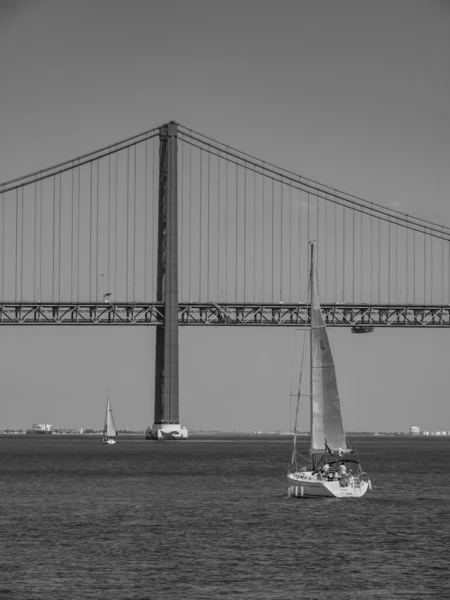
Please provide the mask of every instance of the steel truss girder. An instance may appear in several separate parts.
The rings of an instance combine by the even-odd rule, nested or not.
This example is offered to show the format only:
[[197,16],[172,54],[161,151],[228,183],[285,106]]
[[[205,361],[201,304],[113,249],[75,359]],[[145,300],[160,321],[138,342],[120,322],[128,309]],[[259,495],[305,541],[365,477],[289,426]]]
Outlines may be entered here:
[[[0,303],[0,325],[156,325],[164,323],[164,305],[160,303],[117,303],[111,304],[97,303],[29,303]],[[309,324],[309,309],[305,304],[182,303],[178,304],[178,323],[183,326],[289,326],[300,327]],[[370,305],[331,304],[322,306],[326,325],[333,327],[355,327],[362,326],[385,327],[450,327],[450,306],[430,305]]]

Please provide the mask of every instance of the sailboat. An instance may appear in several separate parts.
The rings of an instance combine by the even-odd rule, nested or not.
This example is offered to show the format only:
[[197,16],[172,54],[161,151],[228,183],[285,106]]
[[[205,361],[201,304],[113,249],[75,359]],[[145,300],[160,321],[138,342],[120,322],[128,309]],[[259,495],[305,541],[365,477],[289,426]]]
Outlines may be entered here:
[[115,444],[116,442],[114,438],[117,436],[117,432],[114,421],[110,400],[108,393],[105,418],[105,422],[103,432],[104,436],[101,443],[108,444]]
[[362,497],[371,487],[371,483],[367,475],[362,469],[357,455],[351,447],[345,435],[342,418],[334,362],[329,339],[318,296],[318,283],[317,264],[315,252],[315,242],[311,242],[311,261],[309,290],[310,296],[310,411],[311,432],[310,454],[306,465],[300,466],[296,446],[301,383],[303,367],[300,373],[294,431],[292,458],[287,476],[290,496],[299,497]]

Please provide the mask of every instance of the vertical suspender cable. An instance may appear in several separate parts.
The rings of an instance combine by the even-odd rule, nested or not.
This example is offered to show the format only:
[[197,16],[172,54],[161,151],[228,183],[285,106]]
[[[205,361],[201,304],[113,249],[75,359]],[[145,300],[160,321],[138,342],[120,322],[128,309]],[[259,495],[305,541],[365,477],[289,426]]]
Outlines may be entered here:
[[228,288],[228,158],[225,161],[225,224],[226,222],[225,229],[225,292],[226,296],[225,300],[228,300],[227,292]]
[[450,304],[450,239],[448,242],[448,263],[447,267],[448,277],[448,301]]
[[289,185],[289,245],[288,268],[288,286],[289,284],[288,293],[288,300],[291,301],[293,300],[291,292],[292,290],[292,281],[291,283],[292,275],[292,216],[292,187],[293,186]]
[[441,249],[441,306],[443,306],[444,302],[444,238],[443,240],[444,232],[444,226],[442,226],[442,230]]
[[272,233],[271,254],[272,252],[271,263],[271,269],[272,289],[271,293],[272,297],[272,303],[274,303],[274,181],[272,178],[272,219],[271,221]]
[[34,189],[34,245],[33,268],[33,301],[36,301],[37,297],[37,289],[36,285],[37,277],[37,182],[35,178]]
[[354,305],[355,301],[355,210],[353,207],[352,212],[352,302]]
[[381,220],[382,219],[378,218],[378,304],[381,304]]
[[[308,260],[308,255],[309,245],[311,240],[310,239],[310,195],[308,191],[307,196],[307,243],[306,247],[307,249],[306,256]],[[307,264],[308,266],[308,262],[307,260]]]
[[391,224],[390,217],[389,215],[388,230],[388,305],[392,304],[391,303]]
[[88,286],[89,292],[89,301],[92,301],[92,232],[93,210],[93,182],[92,161],[90,164],[90,212],[89,235],[89,288]]
[[283,295],[283,185],[283,181],[281,177],[280,186],[280,281],[279,296],[279,300],[282,301]]
[[80,289],[79,285],[80,273],[80,196],[81,174],[81,168],[78,164],[77,175],[77,184],[78,182],[77,189],[77,303],[80,299]]
[[199,302],[203,301],[202,300],[202,232],[203,234],[202,227],[202,168],[203,158],[202,149],[200,149],[200,160],[199,183]]
[[363,214],[361,208],[360,211],[360,264],[360,301],[362,304],[363,300]]
[[235,240],[236,244],[235,251],[235,297],[236,304],[238,301],[238,199],[239,195],[238,190],[238,166],[236,163],[236,219]]
[[369,302],[372,304],[374,300],[373,295],[373,215],[373,209],[371,210],[370,219],[370,298]]
[[328,233],[328,224],[327,213],[328,197],[327,199],[328,194],[325,194],[324,205],[325,208],[324,213],[324,275],[325,279],[324,284],[324,298],[327,302],[328,298],[327,292],[328,284],[328,249],[327,245]]
[[423,241],[424,251],[424,299],[423,301],[425,305],[427,302],[427,295],[426,290],[427,292],[426,285],[427,281],[426,274],[426,240],[427,240],[425,231],[424,229],[423,235],[424,243]]
[[39,301],[43,300],[42,299],[42,251],[43,229],[43,182],[41,178],[40,185],[40,246],[39,257],[40,261],[39,284]]
[[129,292],[129,226],[130,198],[129,200],[130,192],[130,155],[129,148],[127,148],[127,165],[126,188],[127,189],[126,196],[127,200],[126,201],[126,245],[125,268],[125,276],[126,292],[125,296],[126,298],[126,302],[128,302]]
[[99,159],[96,162],[96,249],[95,280],[95,298],[97,303],[99,300],[98,294],[99,290],[99,204],[100,200],[99,191]]
[[24,255],[24,188],[22,186],[21,191],[21,265],[20,270],[21,274],[20,289],[20,301],[23,302],[23,277]]
[[17,187],[16,192],[15,204],[16,214],[16,237],[15,242],[16,240],[15,249],[15,303],[18,299],[18,255],[19,223],[19,190]]
[[155,224],[156,200],[157,194],[155,194],[156,178],[155,179],[156,163],[156,154],[155,150],[156,140],[157,139],[153,138],[152,151],[152,225],[151,229],[152,233],[151,240],[152,244],[151,259],[151,278],[152,302],[155,297],[154,286],[154,269],[155,265],[154,257],[155,245],[157,236],[155,236]]
[[297,249],[297,255],[299,258],[299,266],[297,275],[298,277],[298,292],[297,301],[300,301],[301,295],[301,284],[303,280],[301,273],[302,262],[301,245],[302,238],[301,234],[302,222],[302,210],[301,189],[298,190],[299,195],[298,202],[298,226]]
[[320,235],[319,231],[320,223],[320,216],[319,201],[319,197],[317,193],[316,196],[316,231],[317,229],[316,255],[317,265],[319,265],[320,246],[319,239]]
[[395,230],[394,229],[395,235],[395,283],[396,281],[395,290],[395,301],[398,305],[399,298],[398,297],[398,283],[399,279],[398,274],[398,221],[396,221]]
[[342,296],[341,301],[344,302],[345,300],[345,284],[346,280],[345,275],[345,267],[346,263],[345,256],[345,251],[346,247],[345,242],[346,238],[345,234],[346,228],[346,210],[345,206],[342,206],[343,224],[342,250],[343,251],[342,260],[343,273]]
[[337,284],[337,270],[338,266],[337,261],[338,248],[337,239],[337,206],[338,205],[334,204],[334,301],[336,302],[338,301]]
[[133,197],[133,304],[136,300],[136,235],[137,213],[137,189],[136,191],[137,183],[137,144],[134,147],[134,174]]
[[433,236],[430,236],[430,304],[433,304],[433,296],[434,298],[433,291],[433,265],[434,267],[433,260],[433,250],[434,240]]
[[[110,293],[111,264],[111,153],[108,156],[108,242],[107,240],[108,246],[107,271],[107,292]],[[146,269],[143,270],[145,271],[144,275],[146,278]],[[146,237],[145,240],[146,243]]]
[[71,171],[71,202],[70,200],[71,208],[71,244],[70,248],[71,248],[70,252],[71,256],[70,260],[71,264],[70,287],[70,302],[73,302],[74,298],[73,297],[73,290],[74,268],[74,257],[73,253],[74,247],[74,169],[72,166]]
[[2,230],[1,259],[2,263],[1,286],[1,294],[2,304],[4,301],[4,273],[5,251],[5,238],[4,240],[5,232],[5,194],[3,193],[1,194],[2,204]]
[[192,147],[189,143],[189,233],[189,255],[188,288],[188,298],[191,302],[191,288],[192,266],[192,254],[191,249],[192,227]]
[[178,234],[179,242],[178,253],[180,257],[180,286],[179,295],[182,300],[183,296],[184,265],[184,210],[184,155],[184,141],[181,137],[180,143],[181,155],[180,160],[181,160],[180,195],[180,202],[181,222]]
[[207,176],[207,274],[206,272],[207,280],[207,302],[210,302],[211,298],[210,297],[210,159],[211,155],[210,151],[210,147],[208,145],[207,158],[207,167],[208,171]]
[[243,301],[245,305],[246,299],[246,258],[247,240],[246,236],[247,232],[247,202],[246,198],[247,194],[247,171],[246,162],[244,161],[244,196],[244,220],[243,218],[244,226],[244,233],[243,256]]
[[262,237],[261,260],[261,302],[264,302],[265,280],[265,177],[263,172],[262,179]]
[[253,203],[253,300],[256,304],[256,232],[257,230],[256,223],[256,171],[255,169],[254,173],[253,190],[254,194]]
[[416,231],[417,230],[413,229],[413,304],[415,304],[416,280]]
[[[405,301],[405,306],[409,305],[408,304],[409,296],[409,229],[408,224],[407,222],[407,226],[405,230],[406,232],[406,280]],[[407,216],[407,221],[408,221],[408,217]]]
[[62,175],[60,172],[59,177],[59,210],[58,208],[59,216],[59,220],[58,243],[58,302],[61,302],[61,266],[62,250],[61,243],[62,221]]
[[52,216],[53,220],[52,239],[52,301],[56,300],[55,299],[55,274],[56,266],[55,268],[56,256],[55,242],[56,230],[56,176],[53,176],[52,180],[53,182],[53,212]]
[[147,253],[148,243],[147,239],[148,235],[148,138],[145,141],[145,153],[144,160],[145,162],[144,173],[144,238],[144,302],[148,301],[147,300],[147,257],[148,259]]
[[220,212],[221,208],[220,195],[220,174],[221,168],[220,155],[218,155],[217,160],[218,177],[217,186],[217,238],[218,242],[217,257],[217,302],[220,302],[220,255],[221,257],[220,244],[221,241],[220,236]]

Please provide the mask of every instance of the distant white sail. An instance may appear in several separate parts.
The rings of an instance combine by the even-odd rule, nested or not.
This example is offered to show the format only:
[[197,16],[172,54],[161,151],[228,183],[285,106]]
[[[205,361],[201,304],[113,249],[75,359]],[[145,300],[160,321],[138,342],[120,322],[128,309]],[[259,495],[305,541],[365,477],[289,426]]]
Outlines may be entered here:
[[110,402],[108,395],[107,402],[106,412],[105,419],[104,430],[103,432],[106,437],[115,437],[117,434],[116,426],[115,425]]

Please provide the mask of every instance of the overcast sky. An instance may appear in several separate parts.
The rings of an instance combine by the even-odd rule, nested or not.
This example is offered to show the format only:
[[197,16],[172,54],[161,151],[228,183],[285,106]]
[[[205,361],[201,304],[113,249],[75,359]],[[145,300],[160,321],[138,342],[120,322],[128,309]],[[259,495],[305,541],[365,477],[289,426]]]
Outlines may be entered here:
[[[196,0],[134,1],[0,0],[0,182],[101,147],[172,119],[258,157],[359,196],[441,224],[450,225],[450,4],[442,0],[410,0],[236,1]],[[146,428],[153,420],[154,329],[146,328],[0,327],[0,427],[29,425],[47,420],[57,427],[102,427],[106,392],[109,387],[117,426]],[[289,429],[292,357],[295,334],[293,329],[187,328],[180,331],[181,422],[192,429]],[[332,330],[345,427],[350,430],[406,430],[411,424],[433,430],[450,430],[448,358],[449,331],[381,329],[370,335],[356,336],[346,330]]]

